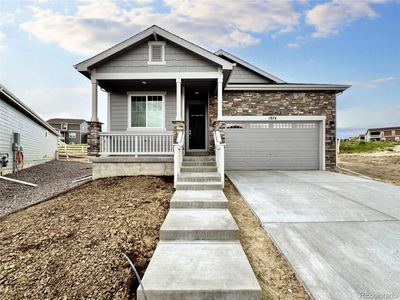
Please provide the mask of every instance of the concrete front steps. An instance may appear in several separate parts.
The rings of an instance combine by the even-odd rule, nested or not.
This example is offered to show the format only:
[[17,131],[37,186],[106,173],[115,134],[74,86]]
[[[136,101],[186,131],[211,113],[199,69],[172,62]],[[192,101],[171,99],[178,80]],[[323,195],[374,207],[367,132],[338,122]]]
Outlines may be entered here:
[[[205,241],[176,241],[172,242],[160,241],[147,268],[143,280],[143,284],[148,300],[261,300],[260,288],[239,242],[235,241],[227,242]],[[138,292],[138,300],[144,300],[144,296],[139,287]]]
[[[210,156],[185,156],[180,174],[177,181],[176,190],[171,200],[171,208],[160,230],[160,241],[148,267],[142,281],[148,300],[198,300],[202,299],[217,300],[237,300],[241,299],[256,300],[261,300],[261,290],[248,261],[239,242],[239,230],[233,218],[228,209],[228,202],[222,190],[221,178],[215,165],[215,158]],[[144,296],[139,286],[138,291],[138,300],[144,300]]]
[[160,240],[216,240],[239,240],[239,230],[230,212],[226,209],[195,209],[171,209],[168,214],[160,230]]
[[172,197],[170,205],[171,209],[174,208],[228,208],[228,201],[225,196],[222,190],[203,190],[201,191],[177,190]]

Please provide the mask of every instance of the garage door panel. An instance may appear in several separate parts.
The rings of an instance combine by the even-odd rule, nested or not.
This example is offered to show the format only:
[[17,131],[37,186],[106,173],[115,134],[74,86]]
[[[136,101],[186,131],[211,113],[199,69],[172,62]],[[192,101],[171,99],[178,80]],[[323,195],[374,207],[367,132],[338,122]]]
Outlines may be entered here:
[[247,169],[251,170],[280,169],[290,170],[303,169],[319,169],[319,126],[317,122],[293,122],[277,123],[269,122],[268,125],[255,125],[249,122],[241,122],[237,125],[243,128],[229,128],[228,125],[225,132],[226,144],[226,169]]

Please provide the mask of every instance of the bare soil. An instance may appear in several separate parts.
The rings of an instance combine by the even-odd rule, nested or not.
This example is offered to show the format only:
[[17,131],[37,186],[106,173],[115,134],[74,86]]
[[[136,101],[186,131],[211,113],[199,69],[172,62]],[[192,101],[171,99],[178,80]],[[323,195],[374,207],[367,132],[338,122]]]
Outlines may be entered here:
[[136,281],[127,261],[122,257],[121,252],[127,253],[142,277],[159,240],[159,230],[169,208],[169,203],[173,193],[173,183],[170,177],[140,176],[97,180],[50,200],[0,218],[0,299],[135,299]]
[[400,146],[396,146],[393,151],[382,151],[370,153],[341,154],[340,155],[339,166],[372,178],[395,184],[400,186]]
[[266,232],[230,180],[226,178],[224,191],[229,201],[229,209],[233,216],[240,230],[240,241],[255,274],[262,289],[262,300],[277,299],[310,299],[304,288],[297,279],[293,271],[287,262],[273,243]]

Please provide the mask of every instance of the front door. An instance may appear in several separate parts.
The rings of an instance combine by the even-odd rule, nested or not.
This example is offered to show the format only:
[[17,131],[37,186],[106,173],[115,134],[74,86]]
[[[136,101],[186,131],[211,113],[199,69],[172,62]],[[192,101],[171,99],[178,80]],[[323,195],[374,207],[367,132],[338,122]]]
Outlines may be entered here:
[[189,114],[189,130],[188,134],[189,142],[189,150],[205,150],[206,147],[205,142],[206,116],[205,118],[206,113],[206,109],[205,104],[189,104],[188,112]]

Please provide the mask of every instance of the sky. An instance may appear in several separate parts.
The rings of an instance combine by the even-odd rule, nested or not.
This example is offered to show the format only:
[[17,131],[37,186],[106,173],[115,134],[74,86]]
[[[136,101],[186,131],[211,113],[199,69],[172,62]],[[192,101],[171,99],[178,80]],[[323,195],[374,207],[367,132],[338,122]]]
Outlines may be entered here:
[[[91,105],[91,82],[75,70],[74,65],[155,24],[212,51],[222,48],[287,82],[352,84],[352,88],[337,96],[337,121],[339,137],[354,136],[365,132],[366,128],[400,125],[400,0],[333,0],[323,1],[301,0],[253,0],[249,1],[217,0],[166,0],[162,1],[148,0],[66,0],[62,1],[40,0],[0,0],[0,82],[45,119],[56,117],[65,117],[90,119]],[[105,93],[100,93],[99,112],[100,120],[106,123],[107,109]]]

